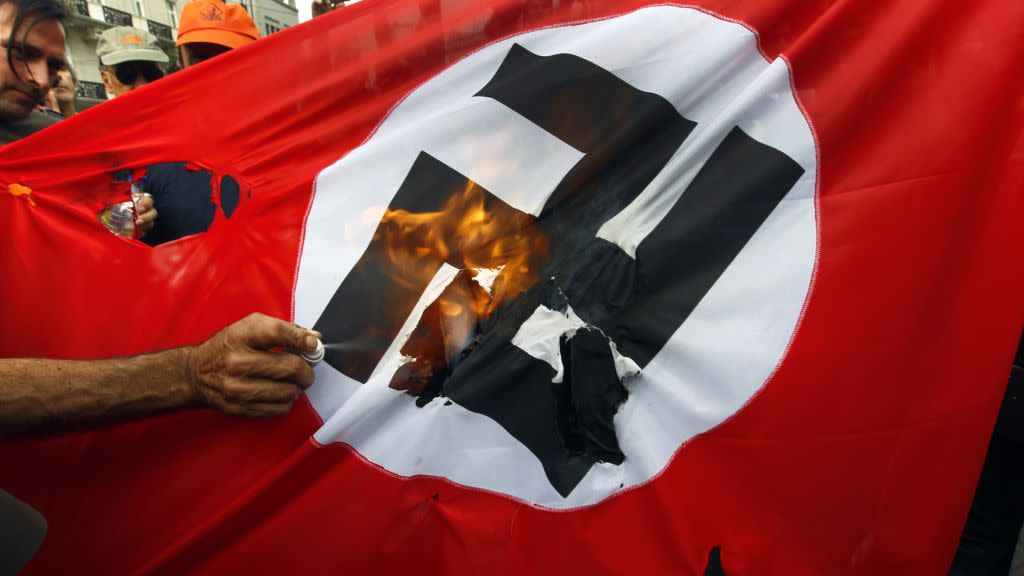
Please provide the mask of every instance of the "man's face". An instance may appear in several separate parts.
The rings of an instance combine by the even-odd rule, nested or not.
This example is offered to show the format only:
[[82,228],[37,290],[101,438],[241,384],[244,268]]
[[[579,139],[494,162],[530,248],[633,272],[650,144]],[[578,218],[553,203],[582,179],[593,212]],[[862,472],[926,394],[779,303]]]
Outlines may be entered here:
[[115,97],[128,92],[163,77],[164,73],[156,62],[148,61],[130,61],[106,67],[100,71],[107,92]]
[[181,67],[184,68],[209,59],[226,52],[231,48],[219,44],[198,42],[192,42],[181,45]]
[[48,95],[51,86],[56,82],[59,71],[65,68],[65,37],[63,29],[56,19],[47,19],[36,22],[30,14],[11,38],[11,31],[16,10],[12,3],[0,0],[0,121],[21,119],[28,115],[34,107]]
[[57,101],[65,102],[73,100],[75,95],[76,87],[74,80],[69,69],[63,69],[58,74],[58,84],[52,89]]

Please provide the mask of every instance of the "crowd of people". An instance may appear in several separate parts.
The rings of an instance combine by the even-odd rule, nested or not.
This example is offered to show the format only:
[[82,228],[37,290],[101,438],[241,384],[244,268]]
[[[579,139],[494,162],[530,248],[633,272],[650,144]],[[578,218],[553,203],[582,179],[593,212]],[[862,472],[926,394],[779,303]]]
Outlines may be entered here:
[[[178,18],[177,52],[174,64],[151,32],[128,26],[119,26],[107,29],[97,38],[96,53],[103,85],[110,98],[115,98],[160,79],[171,73],[197,64],[260,39],[260,34],[253,20],[242,5],[225,3],[220,0],[198,0],[187,3]],[[111,218],[101,216],[100,220],[115,234],[136,236],[151,247],[205,231],[213,222],[219,207],[229,219],[241,192],[235,179],[228,175],[220,183],[220,196],[224,201],[220,207],[211,203],[211,174],[183,161],[149,166],[132,196],[131,216],[135,222],[128,226],[110,224]],[[79,78],[65,48],[66,65],[58,70],[55,83],[24,122],[23,136],[77,113],[74,102]],[[328,0],[313,0],[312,10],[315,15],[325,14],[345,3]],[[0,144],[15,139],[0,134]]]
[[[0,438],[73,429],[188,408],[209,407],[237,417],[283,415],[313,380],[313,370],[297,355],[277,351],[282,348],[313,352],[320,334],[271,317],[255,314],[230,325],[203,343],[134,357],[92,361],[29,359],[0,359]],[[61,0],[0,0],[0,152],[9,144],[76,114],[75,97],[78,77],[68,58],[64,26],[65,10]],[[216,0],[194,0],[185,5],[179,18],[175,64],[150,32],[122,25],[102,32],[95,48],[106,93],[115,98],[181,70],[259,40],[260,34],[243,6]],[[952,574],[975,575],[1007,573],[1024,513],[1024,458],[1024,417],[1018,397],[1024,393],[1024,345],[1018,353],[1004,405]],[[144,243],[156,245],[205,230],[214,219],[209,174],[189,169],[183,161],[150,166],[139,194],[133,196],[136,233]],[[0,489],[0,573],[14,571],[31,557],[45,533],[45,521],[33,510]],[[345,4],[337,0],[313,0],[312,13],[319,16]],[[238,195],[238,183],[230,180],[221,183],[222,196]],[[1018,562],[1024,565],[1024,550],[1017,551]]]
[[[253,20],[242,5],[225,3],[221,0],[194,0],[185,5],[178,17],[177,58],[173,65],[151,32],[128,26],[118,26],[105,30],[99,37],[96,47],[102,81],[107,94],[115,97],[160,79],[169,74],[207,60],[260,39],[260,34]],[[46,71],[28,69],[24,79],[16,73],[12,79],[22,79],[21,92],[34,103],[34,109],[24,114],[4,115],[0,131],[0,145],[11,143],[75,114],[75,97],[79,80],[67,46],[50,46]],[[16,72],[15,61],[27,65],[29,60],[19,57],[21,48],[33,53],[39,47],[27,42],[32,23],[42,18],[62,22],[65,16],[63,5],[58,2],[9,0],[3,4],[11,16],[23,18],[18,24],[24,35],[10,50],[6,44],[13,40],[13,21],[3,25],[8,73]],[[310,9],[315,17],[345,5],[345,0],[312,0]],[[15,6],[24,6],[33,16],[29,18]],[[65,36],[62,25],[59,36]]]

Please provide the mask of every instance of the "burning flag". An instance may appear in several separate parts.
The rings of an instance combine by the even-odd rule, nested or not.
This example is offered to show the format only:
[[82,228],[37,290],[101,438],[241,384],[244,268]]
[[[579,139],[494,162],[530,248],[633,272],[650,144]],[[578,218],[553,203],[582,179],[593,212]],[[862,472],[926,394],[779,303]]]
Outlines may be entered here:
[[[297,277],[295,319],[328,334],[327,363],[320,388],[332,394],[361,390],[378,376],[419,395],[418,410],[386,430],[374,425],[374,443],[388,436],[423,439],[412,463],[380,442],[380,454],[367,445],[364,455],[401,474],[432,474],[558,508],[593,503],[658,473],[681,442],[721,422],[748,400],[774,368],[792,332],[808,290],[814,259],[814,140],[792,94],[785,66],[764,61],[747,31],[747,42],[729,50],[673,32],[691,28],[732,39],[737,26],[698,11],[651,7],[609,20],[523,34],[491,45],[455,64],[407,96],[361,148],[323,172],[318,178]],[[698,107],[681,111],[667,98],[696,89],[679,80],[664,86],[665,68],[634,72],[629,82],[609,72],[622,55],[611,40],[636,29],[651,29],[648,40],[633,40],[640,53],[693,53],[736,60],[737,83],[707,92]],[[704,417],[664,421],[641,406],[670,403],[681,372],[665,378],[692,338],[748,338],[762,353],[739,375],[732,359],[703,363],[709,377],[724,384],[699,401],[713,407]],[[355,186],[351,193],[373,205],[389,203],[365,250],[354,263],[340,257],[328,265],[317,254],[335,254],[333,232],[339,227],[366,235],[371,230],[333,190]],[[771,268],[779,281],[747,285],[747,302],[728,302],[730,308],[752,307],[744,322],[688,334],[685,324],[698,325],[710,302]],[[331,432],[375,411],[334,412],[316,391],[312,398],[326,425],[317,433],[323,443],[336,439]],[[484,466],[464,467],[460,456],[482,438],[505,449]],[[413,158],[403,181],[395,187],[380,166],[408,162],[403,150],[376,144],[403,137]],[[742,95],[746,105],[765,108],[761,126],[744,122],[727,107]],[[484,298],[465,273],[481,267],[496,271],[490,298]],[[315,295],[330,286],[321,276],[330,269],[347,274],[320,312]],[[612,420],[647,442],[627,459]],[[457,419],[459,433],[442,441],[426,431]],[[787,229],[749,243],[760,228],[788,219]],[[405,110],[451,109],[449,113],[421,118]],[[620,412],[628,395],[627,378],[637,396],[632,409]],[[580,55],[557,52],[559,44],[578,42]],[[440,395],[449,400],[445,411],[425,404]],[[402,327],[422,310],[424,315],[411,332]],[[743,251],[764,253],[763,259],[738,258]],[[413,135],[404,125],[414,120],[421,127]],[[477,308],[469,325],[460,312]],[[446,130],[459,136],[448,140],[435,137]],[[492,475],[494,465],[516,469]]]
[[[306,398],[288,418],[253,423],[206,412],[182,413],[69,436],[4,443],[0,486],[44,512],[50,533],[28,573],[336,573],[935,574],[948,569],[1024,315],[1018,300],[1024,279],[1008,262],[1020,244],[1021,110],[1013,67],[1024,54],[1019,13],[991,1],[952,8],[915,0],[888,7],[782,2],[706,2],[694,7],[637,0],[365,0],[125,95],[0,152],[0,187],[33,193],[0,195],[6,235],[3,356],[103,357],[195,342],[252,310],[289,318],[325,333],[326,357]],[[151,248],[104,232],[94,215],[123,194],[112,175],[162,162],[191,162],[250,191],[207,232]],[[165,107],[188,99],[188,112]]]

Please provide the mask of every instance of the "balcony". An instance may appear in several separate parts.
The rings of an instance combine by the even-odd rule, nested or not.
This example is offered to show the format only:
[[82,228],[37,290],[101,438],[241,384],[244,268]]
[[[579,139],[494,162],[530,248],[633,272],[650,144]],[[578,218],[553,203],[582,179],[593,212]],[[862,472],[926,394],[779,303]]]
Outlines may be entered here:
[[152,20],[148,20],[148,24],[149,32],[161,40],[174,41],[171,27],[159,23]]
[[109,23],[116,26],[133,26],[132,14],[115,9],[103,5],[102,9],[104,20]]
[[104,85],[101,83],[85,81],[80,81],[77,89],[76,96],[80,98],[85,98],[99,100],[106,100],[107,96],[105,90]]
[[90,17],[89,11],[88,2],[85,0],[72,0],[71,5],[75,14],[85,17]]
[[[125,11],[105,5],[102,0],[63,0],[68,3],[71,16],[68,23],[72,27],[88,29],[104,29],[111,26],[128,26],[150,31],[164,46],[174,45],[176,32],[175,28],[156,20],[135,15]],[[161,13],[164,21],[172,19],[169,13]]]

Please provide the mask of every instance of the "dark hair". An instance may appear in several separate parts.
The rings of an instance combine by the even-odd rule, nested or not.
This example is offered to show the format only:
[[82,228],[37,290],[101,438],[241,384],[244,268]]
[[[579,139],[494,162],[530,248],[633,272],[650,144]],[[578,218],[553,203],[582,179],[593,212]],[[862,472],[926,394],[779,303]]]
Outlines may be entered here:
[[[0,0],[0,5],[11,2],[15,7],[15,13],[8,42],[9,47],[17,42],[15,35],[19,29],[30,17],[32,18],[23,35],[23,39],[35,24],[41,21],[52,19],[62,22],[68,14],[64,4],[61,0]],[[10,48],[7,52],[7,62],[13,74],[18,77],[17,69],[14,65]]]

